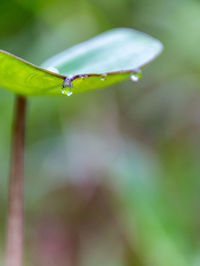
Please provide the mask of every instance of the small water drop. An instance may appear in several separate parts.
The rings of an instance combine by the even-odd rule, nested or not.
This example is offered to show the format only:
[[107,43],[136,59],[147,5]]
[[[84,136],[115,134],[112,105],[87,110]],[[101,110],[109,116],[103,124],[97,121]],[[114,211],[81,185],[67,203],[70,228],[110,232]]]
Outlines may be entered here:
[[84,77],[84,75],[80,75],[80,78],[83,79]]
[[57,74],[59,74],[59,70],[56,68],[51,66],[47,68],[47,70],[53,72]]
[[138,82],[139,78],[138,73],[132,73],[131,76],[131,80],[134,82]]
[[71,79],[68,77],[66,77],[63,83],[61,90],[62,94],[69,96],[72,95],[72,91],[69,89],[65,89],[68,88],[72,88],[73,86]]
[[72,82],[70,78],[66,77],[63,83],[62,88],[70,87],[74,87],[73,86]]
[[101,80],[104,81],[106,76],[108,75],[105,73],[103,74],[102,75]]

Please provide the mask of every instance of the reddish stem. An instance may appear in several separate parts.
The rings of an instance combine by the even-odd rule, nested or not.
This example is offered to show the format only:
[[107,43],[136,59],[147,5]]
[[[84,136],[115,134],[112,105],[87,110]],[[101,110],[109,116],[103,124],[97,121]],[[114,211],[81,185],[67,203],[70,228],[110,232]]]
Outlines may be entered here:
[[26,107],[26,99],[20,96],[16,96],[16,105],[13,129],[13,135],[11,155],[11,165],[10,167],[11,171],[10,175],[9,194],[9,199],[8,222],[7,235],[6,258],[6,266],[22,266],[23,256],[23,230],[24,196],[24,149],[25,129]]

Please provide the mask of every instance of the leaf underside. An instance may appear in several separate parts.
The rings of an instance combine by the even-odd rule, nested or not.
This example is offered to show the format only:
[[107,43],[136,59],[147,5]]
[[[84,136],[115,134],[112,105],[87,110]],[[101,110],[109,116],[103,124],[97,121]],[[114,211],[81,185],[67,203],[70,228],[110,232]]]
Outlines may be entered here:
[[[36,66],[3,50],[0,50],[0,86],[22,95],[27,96],[52,95],[61,95],[63,91],[61,90],[64,80],[67,78],[72,86],[64,88],[66,92],[69,91],[73,93],[77,93],[92,89],[101,88],[121,81],[130,77],[131,73],[136,73],[140,77],[137,73],[139,69],[154,59],[162,50],[162,44],[157,40],[143,33],[130,29],[119,28],[106,32],[90,40],[77,45],[51,58],[43,63],[41,67]],[[55,69],[55,72],[50,71],[47,69]],[[59,74],[54,73],[59,72]]]

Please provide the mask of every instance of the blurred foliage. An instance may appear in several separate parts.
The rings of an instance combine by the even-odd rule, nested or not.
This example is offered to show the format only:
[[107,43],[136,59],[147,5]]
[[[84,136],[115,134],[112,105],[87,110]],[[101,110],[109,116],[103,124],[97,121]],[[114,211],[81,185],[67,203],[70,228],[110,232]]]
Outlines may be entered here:
[[[51,257],[57,266],[72,265],[169,266],[182,266],[187,265],[196,266],[200,265],[200,219],[199,215],[200,203],[200,161],[200,95],[199,91],[200,75],[199,45],[200,3],[196,0],[108,0],[54,0],[36,1],[14,0],[9,1],[1,0],[0,17],[0,47],[35,63],[39,64],[49,57],[73,45],[114,27],[131,27],[149,34],[161,40],[165,46],[165,52],[155,62],[145,69],[142,80],[137,84],[128,81],[105,90],[90,92],[70,97],[40,97],[29,100],[29,109],[27,125],[26,180],[26,266],[49,264]],[[1,89],[0,106],[0,206],[0,246],[0,265],[3,265],[6,208],[9,165],[10,134],[13,109],[13,94]]]

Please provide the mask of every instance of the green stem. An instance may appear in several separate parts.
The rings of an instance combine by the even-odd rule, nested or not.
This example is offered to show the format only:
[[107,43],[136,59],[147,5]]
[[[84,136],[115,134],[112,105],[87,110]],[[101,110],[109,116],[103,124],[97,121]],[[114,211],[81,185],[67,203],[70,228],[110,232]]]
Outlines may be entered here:
[[11,172],[10,174],[9,195],[8,222],[7,235],[6,258],[6,266],[22,266],[23,258],[23,227],[24,205],[24,147],[25,131],[26,109],[26,99],[20,96],[16,96],[16,105],[13,129],[13,135],[11,155],[11,164],[10,168]]

